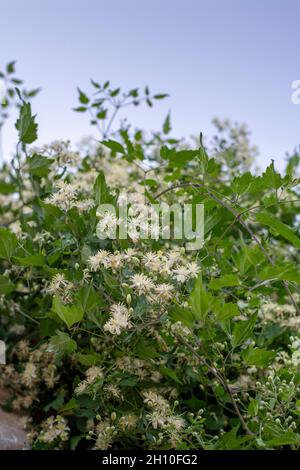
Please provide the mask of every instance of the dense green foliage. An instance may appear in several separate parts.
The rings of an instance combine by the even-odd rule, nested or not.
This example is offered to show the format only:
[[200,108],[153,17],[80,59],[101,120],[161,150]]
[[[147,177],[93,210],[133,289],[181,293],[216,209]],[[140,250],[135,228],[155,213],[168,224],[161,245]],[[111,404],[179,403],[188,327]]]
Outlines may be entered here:
[[[161,131],[151,134],[124,124],[112,133],[117,113],[130,104],[151,103],[167,95],[152,95],[147,87],[141,96],[136,88],[124,94],[118,89],[92,82],[95,93],[92,99],[80,89],[78,112],[89,113],[93,124],[98,126],[102,143],[86,142],[78,153],[73,151],[68,142],[56,142],[42,148],[31,147],[37,136],[37,125],[27,98],[19,92],[20,111],[16,126],[20,140],[12,165],[4,164],[0,172],[0,337],[8,344],[7,365],[1,367],[0,385],[11,392],[6,404],[7,409],[25,410],[32,448],[161,449],[268,449],[300,446],[300,338],[299,294],[300,274],[298,269],[300,240],[297,229],[299,200],[297,172],[299,155],[289,157],[285,174],[278,174],[272,162],[261,175],[251,174],[249,167],[254,155],[245,128],[217,121],[218,133],[212,144],[204,146],[202,139],[194,145],[171,137],[170,115],[166,117]],[[123,189],[127,192],[130,205],[157,202],[203,203],[205,210],[205,239],[203,247],[196,251],[185,251],[185,240],[142,239],[133,231],[128,239],[99,239],[97,229],[108,233],[115,220],[96,211],[100,203],[116,204]],[[133,210],[131,222],[140,215]]]

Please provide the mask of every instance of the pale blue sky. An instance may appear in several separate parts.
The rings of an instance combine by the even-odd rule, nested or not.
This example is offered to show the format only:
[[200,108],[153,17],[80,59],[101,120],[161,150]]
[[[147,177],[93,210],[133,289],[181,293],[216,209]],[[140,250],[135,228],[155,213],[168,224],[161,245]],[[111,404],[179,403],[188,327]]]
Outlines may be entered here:
[[[150,129],[158,129],[168,110],[171,109],[174,133],[179,136],[202,132],[208,136],[212,134],[211,119],[216,116],[247,122],[252,132],[253,141],[260,149],[259,166],[265,166],[272,157],[278,168],[283,168],[285,151],[292,151],[300,142],[300,107],[291,103],[291,81],[300,78],[300,49],[299,34],[300,0],[113,0],[1,0],[0,57],[0,69],[8,60],[17,59],[19,75],[31,86],[42,86],[44,91],[33,101],[33,110],[38,114],[40,144],[58,138],[68,138],[75,142],[92,131],[86,116],[72,112],[77,100],[76,85],[89,90],[89,77],[102,82],[109,78],[115,86],[132,87],[148,84],[153,91],[170,93],[170,98],[160,103],[152,110],[144,107],[136,109],[129,115],[133,124]],[[4,147],[7,155],[16,137],[11,124],[4,129]]]

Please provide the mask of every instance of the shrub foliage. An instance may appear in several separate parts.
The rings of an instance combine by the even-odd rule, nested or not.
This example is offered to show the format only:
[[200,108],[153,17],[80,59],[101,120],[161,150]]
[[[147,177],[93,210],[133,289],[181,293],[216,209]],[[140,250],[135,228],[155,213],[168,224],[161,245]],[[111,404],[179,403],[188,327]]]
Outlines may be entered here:
[[[299,200],[297,171],[299,157],[297,153],[288,158],[285,174],[278,174],[272,162],[260,176],[248,170],[256,150],[250,146],[247,128],[217,120],[217,135],[211,144],[204,145],[202,135],[193,143],[171,137],[170,115],[165,119],[161,131],[150,134],[123,121],[116,128],[116,116],[130,105],[151,104],[167,95],[133,89],[128,92],[92,81],[92,98],[80,89],[78,112],[87,114],[99,131],[99,141],[85,139],[77,153],[68,142],[58,141],[40,148],[33,147],[39,129],[27,96],[18,91],[19,115],[16,124],[19,141],[11,164],[3,164],[0,174],[0,335],[7,345],[7,365],[1,366],[0,385],[11,393],[5,405],[9,409],[25,411],[29,439],[33,449],[130,449],[249,449],[298,448],[300,444],[300,375],[299,294],[300,274],[298,268],[300,240],[297,229]],[[205,204],[204,247],[193,252],[185,249],[185,240],[143,239],[134,228],[142,204],[159,202]],[[125,190],[131,207],[128,239],[111,238],[110,233],[119,220],[109,213],[98,213],[99,203],[116,205]],[[105,240],[98,236],[99,231],[106,234]]]

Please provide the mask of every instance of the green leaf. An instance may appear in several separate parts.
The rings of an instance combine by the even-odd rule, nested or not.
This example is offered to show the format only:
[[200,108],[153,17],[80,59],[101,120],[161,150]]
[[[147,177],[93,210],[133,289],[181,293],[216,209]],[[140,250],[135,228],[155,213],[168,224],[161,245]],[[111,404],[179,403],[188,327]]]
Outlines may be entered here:
[[266,169],[262,176],[262,180],[266,187],[266,189],[270,189],[272,188],[277,189],[281,186],[282,182],[282,179],[280,174],[276,172],[274,165],[274,161],[272,159],[272,162]]
[[257,416],[257,415],[259,411],[259,401],[255,399],[250,398],[250,402],[248,406],[248,412],[252,417]]
[[250,347],[252,348],[248,348],[243,352],[242,357],[245,362],[249,365],[253,365],[259,367],[265,367],[273,360],[276,355],[276,352],[260,348],[254,348]]
[[15,286],[14,285],[6,276],[2,275],[0,275],[0,295],[4,294],[8,294],[15,290]]
[[98,306],[103,306],[104,302],[102,298],[95,290],[92,284],[92,283],[89,284],[84,286],[79,292],[77,296],[77,298],[84,312],[91,310]]
[[52,307],[52,311],[58,315],[65,323],[69,328],[74,324],[80,322],[82,319],[84,315],[84,311],[81,305],[76,304],[76,305],[67,306],[62,303],[59,298],[55,296],[53,299]]
[[273,161],[263,174],[262,176],[252,176],[252,179],[250,187],[248,190],[252,195],[257,194],[267,190],[277,189],[284,183],[279,173],[275,172],[274,163]]
[[147,339],[141,338],[138,342],[135,347],[134,352],[137,356],[143,359],[153,359],[159,355],[155,347],[157,345],[153,342],[145,340]]
[[232,183],[231,185],[232,191],[238,195],[240,195],[248,191],[251,185],[251,184],[254,180],[255,179],[250,172],[247,172],[242,175],[234,178]]
[[86,435],[76,435],[78,436],[73,436],[70,441],[70,450],[75,450],[77,447],[80,441],[81,440],[86,437],[84,436]]
[[38,177],[43,177],[47,176],[49,172],[49,168],[53,162],[55,160],[36,154],[35,154],[31,157],[27,157],[26,162],[28,166],[28,171],[33,175],[40,176]]
[[30,255],[26,257],[22,258],[20,257],[14,257],[13,260],[17,265],[24,266],[41,267],[45,265],[45,256],[42,254],[37,254],[35,255]]
[[211,289],[216,290],[220,289],[224,287],[230,287],[237,286],[241,283],[237,275],[233,275],[229,274],[211,280],[208,286]]
[[195,320],[195,316],[193,312],[189,309],[178,306],[171,306],[168,313],[169,317],[175,322],[179,321],[190,328],[192,328],[194,325]]
[[15,65],[16,61],[13,61],[9,62],[6,66],[6,70],[7,74],[13,74],[15,71]]
[[17,239],[16,235],[6,228],[0,227],[0,258],[3,258],[9,261],[10,261],[11,258],[14,252],[17,245]]
[[120,88],[117,88],[111,91],[110,92],[110,96],[113,97],[117,96],[119,94],[120,90]]
[[52,409],[56,410],[60,409],[64,402],[64,393],[61,393],[52,401],[45,406],[44,409],[47,412]]
[[[198,151],[198,157],[200,168],[201,173],[205,174],[207,172],[209,160],[207,153],[204,147],[201,145]],[[201,135],[202,137],[202,134]]]
[[273,438],[265,443],[269,447],[275,447],[287,445],[300,445],[300,435],[291,431],[282,431],[281,435]]
[[251,336],[256,322],[257,316],[258,315],[253,315],[249,320],[241,321],[237,322],[234,326],[232,336],[232,344],[233,348],[235,348],[246,342]]
[[163,99],[169,96],[168,94],[157,94],[153,96],[154,99],[159,100]]
[[88,104],[90,100],[89,99],[85,93],[78,88],[77,88],[79,95],[78,100],[79,98],[80,103],[84,104]]
[[226,303],[225,304],[223,300],[218,299],[214,302],[213,307],[213,309],[216,315],[218,321],[222,322],[230,319],[240,314],[239,310],[236,304],[230,302]]
[[80,107],[73,108],[73,111],[78,112],[86,112],[87,110],[87,108],[83,106],[78,106]]
[[166,136],[169,132],[170,134],[171,128],[171,122],[170,113],[168,113],[163,123],[163,128],[162,126],[163,132]]
[[292,228],[287,225],[283,223],[277,218],[268,213],[264,212],[265,213],[260,213],[256,215],[257,221],[269,227],[288,241],[292,243],[295,247],[300,248],[300,239]]
[[101,356],[100,356],[96,354],[89,354],[77,353],[76,356],[76,361],[77,359],[80,363],[81,364],[88,367],[98,364],[101,360]]
[[237,436],[237,432],[240,426],[238,425],[229,431],[222,434],[218,441],[216,443],[216,448],[224,451],[229,450],[238,450],[243,449],[243,445],[249,441],[250,440],[254,439],[254,436],[248,436],[250,435],[244,436]]
[[113,152],[118,153],[124,154],[126,153],[124,148],[119,142],[111,140],[106,140],[108,141],[101,141],[101,145],[102,144],[113,151]]
[[170,166],[175,167],[181,167],[185,165],[188,162],[192,160],[197,156],[199,155],[199,151],[197,150],[182,150],[180,151],[171,151],[168,156],[168,159],[170,163]]
[[70,337],[67,333],[58,330],[56,335],[51,337],[49,343],[47,350],[54,353],[59,357],[61,357],[67,354],[73,353],[77,348],[77,343],[72,339]]
[[300,284],[300,272],[296,269],[294,265],[290,264],[277,264],[274,266],[267,266],[259,272],[259,278],[262,280],[273,279],[284,280]]
[[264,430],[264,434],[265,432],[270,439],[265,443],[270,447],[274,447],[293,444],[298,445],[300,444],[300,435],[291,431],[284,430],[280,425],[278,425],[273,422],[270,422],[265,425]]
[[180,384],[182,384],[182,383],[178,378],[174,370],[171,369],[167,367],[161,365],[159,368],[160,373],[164,376],[167,377],[171,378],[174,381]]
[[15,126],[18,131],[19,137],[19,141],[25,144],[29,144],[33,142],[37,139],[37,130],[38,126],[35,122],[35,116],[32,116],[31,107],[30,103],[23,102],[22,106],[21,106],[18,120],[16,122]]
[[193,290],[190,295],[190,304],[192,308],[192,311],[196,320],[204,321],[209,311],[212,304],[213,299],[210,293],[205,290],[202,283],[202,278],[203,277],[199,276],[196,281]]
[[95,182],[94,187],[95,200],[98,205],[112,202],[112,198],[110,194],[108,189],[103,171],[100,171],[98,176]]
[[0,181],[0,194],[7,194],[14,193],[16,190],[16,185],[15,185],[11,183],[7,183],[3,181]]

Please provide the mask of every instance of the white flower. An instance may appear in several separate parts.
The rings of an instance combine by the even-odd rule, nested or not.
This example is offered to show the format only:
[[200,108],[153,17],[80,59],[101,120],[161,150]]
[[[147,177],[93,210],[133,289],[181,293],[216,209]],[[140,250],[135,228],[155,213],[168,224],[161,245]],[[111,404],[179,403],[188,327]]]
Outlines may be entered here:
[[121,254],[120,253],[116,253],[116,254],[111,255],[110,260],[110,267],[114,270],[119,269],[122,265],[123,258]]
[[76,194],[76,188],[72,185],[67,183],[60,181],[55,185],[60,189],[45,200],[46,204],[50,204],[56,206],[62,210],[66,211],[70,209],[74,206]]
[[133,288],[137,290],[138,294],[139,295],[146,294],[150,292],[150,291],[154,289],[154,284],[150,278],[143,274],[135,274],[131,279],[131,284]]
[[42,424],[42,430],[38,438],[39,441],[47,443],[52,443],[58,439],[62,441],[67,441],[69,436],[70,429],[67,423],[66,419],[59,415],[55,417],[51,416],[45,420]]
[[110,319],[106,322],[104,326],[104,330],[109,332],[114,335],[121,335],[122,330],[130,328],[131,326],[129,319],[129,312],[126,306],[122,303],[118,303],[111,306],[110,311],[111,315]]
[[155,293],[156,293],[159,300],[162,301],[167,301],[171,299],[173,294],[174,288],[172,285],[163,283],[164,284],[157,285],[155,288]]
[[150,271],[155,272],[159,272],[163,270],[165,266],[166,260],[166,258],[162,258],[160,253],[148,252],[143,257],[143,261],[146,268]]
[[95,255],[91,256],[88,260],[89,265],[91,270],[94,271],[98,271],[102,265],[106,268],[109,267],[111,256],[109,252],[105,250],[99,250]]
[[93,383],[96,379],[104,377],[103,376],[103,372],[101,368],[97,366],[93,366],[88,369],[87,368],[86,374],[85,372],[87,378],[86,380],[88,384],[89,384]]
[[133,256],[134,258],[137,254],[137,251],[135,249],[131,248],[127,248],[122,254],[123,259],[127,261],[130,261]]
[[172,250],[167,253],[167,259],[169,268],[173,267],[173,266],[181,261],[181,255],[182,257],[180,250]]
[[117,227],[119,223],[118,219],[114,213],[109,211],[106,211],[102,214],[98,214],[97,212],[97,216],[102,218],[101,219],[97,225],[96,232],[99,238],[103,238],[103,236],[108,238],[115,239],[116,235]]
[[36,365],[31,362],[27,362],[26,366],[21,378],[23,384],[30,388],[35,384],[37,377],[37,369]]
[[160,414],[164,414],[165,415],[169,413],[171,409],[169,403],[163,396],[159,395],[156,391],[152,390],[148,390],[143,392],[143,400],[146,406],[152,410],[159,410]]
[[184,283],[189,277],[190,272],[188,268],[184,266],[181,266],[179,267],[173,271],[173,277],[180,283]]
[[20,221],[16,221],[16,222],[11,223],[9,227],[12,232],[14,232],[17,237],[18,238],[22,238],[23,234],[23,232]]
[[179,416],[173,415],[172,415],[168,417],[167,422],[168,426],[172,427],[173,428],[177,431],[180,431],[184,426],[185,428],[185,422],[183,418]]
[[75,206],[78,210],[80,214],[88,211],[94,207],[95,205],[95,201],[92,199],[86,199],[84,200],[76,201]]
[[123,416],[122,416],[119,421],[119,426],[123,431],[127,429],[134,428],[136,427],[138,421],[138,417],[132,414],[128,414]]
[[45,287],[45,292],[52,295],[56,295],[60,297],[63,302],[69,302],[71,298],[71,294],[74,289],[74,284],[66,279],[64,275],[65,274],[58,273],[52,278],[50,283],[46,289]]
[[190,277],[195,278],[197,277],[200,270],[200,267],[194,262],[192,262],[187,265],[187,268],[189,272]]

